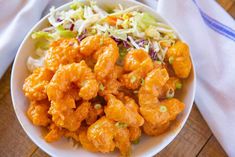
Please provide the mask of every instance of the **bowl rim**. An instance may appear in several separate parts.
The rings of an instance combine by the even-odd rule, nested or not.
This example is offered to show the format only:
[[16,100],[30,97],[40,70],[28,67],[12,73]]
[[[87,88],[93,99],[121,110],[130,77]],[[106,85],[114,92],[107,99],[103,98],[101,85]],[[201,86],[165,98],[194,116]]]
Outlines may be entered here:
[[[31,133],[27,131],[26,127],[24,126],[19,114],[18,113],[16,107],[17,102],[16,102],[14,97],[15,93],[14,88],[15,90],[14,83],[14,79],[16,68],[16,62],[20,56],[20,52],[25,43],[27,39],[31,37],[32,32],[42,23],[49,17],[50,13],[49,13],[45,15],[28,31],[28,32],[22,41],[17,51],[12,68],[10,84],[12,104],[13,104],[14,111],[19,122],[24,131],[31,140],[35,144],[41,149],[52,157],[54,154],[44,146],[35,139]],[[189,106],[189,111],[187,112],[185,117],[182,121],[181,125],[180,126],[174,134],[169,139],[166,143],[160,145],[160,148],[156,150],[154,149],[150,149],[150,150],[146,152],[145,156],[153,156],[160,152],[161,151],[175,139],[184,126],[190,114],[194,103],[196,88],[196,80],[197,78],[194,63],[192,56],[190,51],[190,56],[192,63],[192,68],[191,73],[193,73],[193,79],[192,84],[193,88],[191,100],[190,104],[186,104],[191,106]],[[128,1],[134,5],[138,5],[142,7],[140,8],[145,8],[161,18],[162,22],[165,23],[171,27],[177,34],[182,41],[185,41],[181,34],[178,31],[171,22],[168,21],[168,19],[164,18],[161,14],[152,8],[140,2],[133,0],[126,0]],[[73,2],[72,1],[67,3],[66,3],[56,8],[56,11],[60,10],[64,10],[68,8]],[[86,0],[79,0],[83,2]],[[190,47],[190,43],[187,43],[189,46]],[[100,1],[102,0],[98,0],[96,1]]]

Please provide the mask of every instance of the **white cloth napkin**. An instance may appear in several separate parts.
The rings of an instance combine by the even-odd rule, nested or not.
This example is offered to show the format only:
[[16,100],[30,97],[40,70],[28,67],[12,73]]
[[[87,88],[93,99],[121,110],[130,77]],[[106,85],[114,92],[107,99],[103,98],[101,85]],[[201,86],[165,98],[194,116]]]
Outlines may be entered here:
[[155,0],[139,0],[154,8],[174,26],[183,36],[186,42],[190,44],[191,53],[196,67],[197,79],[197,88],[195,100],[198,108],[211,129],[213,133],[229,156],[235,157],[235,80],[235,21],[225,10],[214,1],[196,0],[159,0],[157,6]]
[[[196,4],[191,0],[160,0],[158,6],[158,10],[164,17],[168,19],[183,36],[186,41],[190,44],[191,52],[195,63],[197,76],[197,88],[195,101],[201,113],[211,129],[213,133],[229,156],[235,157],[235,20],[225,12],[215,1],[210,0],[198,0]],[[215,21],[212,19],[215,19],[234,30],[231,30],[226,27],[221,25]]]
[[[187,43],[189,43],[192,55],[195,62],[197,77],[197,83],[196,102],[199,109],[211,129],[218,140],[229,156],[235,156],[235,70],[235,21],[214,1],[196,0],[159,0],[157,6],[157,0],[139,0],[156,9],[159,13],[170,21],[173,25],[183,36]],[[52,4],[57,6],[68,1],[69,0],[13,0],[4,1],[0,1],[0,11],[1,9],[0,19],[0,78],[12,61],[19,45],[22,40],[31,27],[39,20],[45,8],[49,8]]]
[[48,0],[14,0],[0,0],[0,55],[0,79],[10,64],[13,60],[17,51],[18,47],[26,34],[32,27],[41,17],[42,12],[47,5],[48,4]]

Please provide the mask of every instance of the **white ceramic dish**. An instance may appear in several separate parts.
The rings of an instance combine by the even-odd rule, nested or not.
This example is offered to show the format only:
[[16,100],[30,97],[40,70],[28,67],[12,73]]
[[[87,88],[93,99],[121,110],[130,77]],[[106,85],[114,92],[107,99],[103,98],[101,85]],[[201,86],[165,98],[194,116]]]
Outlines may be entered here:
[[[62,157],[66,156],[73,157],[82,156],[86,157],[99,156],[117,156],[117,152],[106,154],[96,153],[92,153],[87,151],[80,147],[75,149],[72,144],[65,139],[61,139],[60,141],[53,143],[48,143],[43,140],[41,129],[38,127],[33,125],[29,120],[26,115],[26,111],[28,107],[28,101],[24,95],[22,89],[23,83],[25,79],[29,74],[26,65],[26,60],[31,54],[34,50],[34,42],[31,38],[31,33],[44,27],[48,24],[47,15],[32,28],[27,35],[21,45],[16,56],[12,71],[11,82],[11,91],[12,99],[14,107],[17,117],[23,128],[32,141],[51,156]],[[167,146],[176,136],[180,131],[184,125],[190,113],[193,103],[195,91],[195,85],[196,80],[195,73],[193,68],[190,76],[185,82],[183,90],[181,95],[179,95],[180,100],[186,104],[186,107],[183,113],[179,115],[177,119],[178,123],[175,123],[171,130],[160,136],[156,137],[142,136],[139,144],[133,146],[132,152],[132,156],[141,156],[146,157],[155,155],[157,153]],[[148,12],[159,19],[163,22],[171,26],[171,24],[162,18],[152,9],[142,4],[132,0],[117,0],[113,1],[107,0],[97,0],[98,5],[102,7],[109,6],[113,6],[119,4],[119,3],[126,7],[136,5],[140,5],[142,10]],[[61,10],[68,9],[70,4],[70,2],[57,9]]]

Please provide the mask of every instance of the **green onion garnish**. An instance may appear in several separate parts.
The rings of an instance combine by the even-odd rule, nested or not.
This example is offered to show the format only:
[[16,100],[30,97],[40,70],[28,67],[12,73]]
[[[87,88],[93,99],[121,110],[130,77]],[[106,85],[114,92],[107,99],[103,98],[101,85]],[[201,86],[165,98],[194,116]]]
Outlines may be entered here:
[[126,53],[127,52],[121,51],[120,53],[120,57],[123,58],[125,57]]
[[100,45],[103,45],[104,44],[104,40],[103,36],[100,40]]
[[169,59],[169,63],[172,64],[173,64],[174,58],[172,55]]
[[183,85],[182,84],[182,83],[177,82],[175,85],[176,89],[181,89]]
[[99,109],[101,109],[102,105],[100,104],[96,104],[95,103],[94,108],[98,110]]
[[91,32],[92,34],[96,34],[97,33],[95,29],[92,29]]
[[130,82],[133,83],[135,82],[137,78],[135,77],[137,76],[132,75],[131,78]]
[[156,61],[157,64],[161,65],[163,63],[160,61]]
[[141,81],[141,85],[144,85],[145,81],[142,77]]
[[140,142],[139,138],[135,140],[131,143],[135,144],[138,144]]
[[119,49],[119,56],[121,60],[124,59],[124,58],[126,55],[128,53],[126,48],[122,46],[120,46]]
[[128,125],[126,123],[120,122],[116,122],[115,125],[116,127],[121,128],[126,128]]
[[161,105],[160,108],[160,112],[167,112],[167,107],[163,105]]
[[104,91],[104,87],[102,83],[99,85],[99,89],[102,91]]

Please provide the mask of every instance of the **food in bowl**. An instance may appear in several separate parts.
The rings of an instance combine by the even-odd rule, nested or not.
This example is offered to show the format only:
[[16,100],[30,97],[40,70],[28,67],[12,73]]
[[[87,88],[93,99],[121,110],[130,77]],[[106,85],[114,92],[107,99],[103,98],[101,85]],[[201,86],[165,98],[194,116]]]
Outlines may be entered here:
[[175,93],[179,92],[183,85],[183,80],[188,78],[192,67],[188,46],[178,38],[174,31],[167,25],[160,22],[148,13],[138,10],[138,6],[126,8],[120,5],[114,8],[101,8],[92,0],[89,5],[74,1],[69,10],[61,11],[51,10],[51,14],[48,20],[51,25],[31,35],[35,42],[35,57],[29,57],[26,64],[31,74],[25,80],[23,87],[24,94],[29,100],[29,107],[27,111],[27,115],[34,125],[41,126],[49,130],[43,138],[48,142],[54,142],[64,136],[73,139],[89,151],[106,153],[111,152],[118,148],[122,156],[129,156],[131,151],[131,143],[138,144],[142,133],[152,136],[157,136],[166,132],[175,121],[176,117],[184,110],[185,105],[175,97]]

